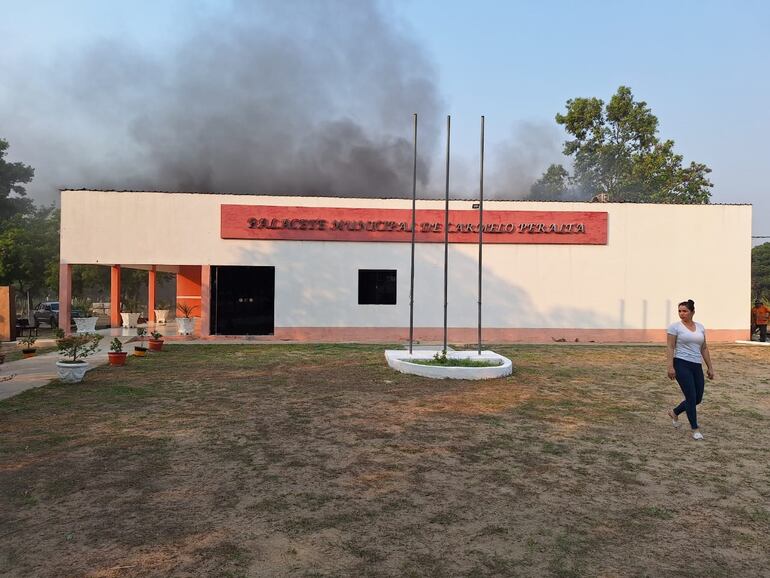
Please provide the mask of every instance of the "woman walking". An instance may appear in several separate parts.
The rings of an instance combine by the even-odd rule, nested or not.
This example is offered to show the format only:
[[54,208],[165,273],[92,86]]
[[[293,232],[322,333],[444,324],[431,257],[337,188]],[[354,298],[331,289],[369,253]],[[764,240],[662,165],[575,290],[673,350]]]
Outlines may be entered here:
[[695,306],[693,299],[678,304],[678,313],[680,321],[669,326],[667,330],[667,344],[668,378],[677,380],[685,398],[678,406],[668,412],[675,428],[679,426],[678,416],[685,411],[691,427],[693,440],[702,440],[704,436],[700,433],[697,418],[696,406],[701,403],[704,391],[704,376],[701,363],[706,362],[708,380],[714,379],[714,372],[706,340],[704,325],[693,321]]

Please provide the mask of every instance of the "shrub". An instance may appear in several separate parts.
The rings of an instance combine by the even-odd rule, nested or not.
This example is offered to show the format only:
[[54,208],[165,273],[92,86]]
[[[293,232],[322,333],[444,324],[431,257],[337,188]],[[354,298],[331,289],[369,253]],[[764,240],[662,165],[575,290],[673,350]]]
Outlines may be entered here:
[[194,305],[190,305],[186,303],[177,303],[177,310],[182,313],[183,317],[188,319],[192,317],[193,312],[198,307]]
[[141,312],[142,307],[138,300],[134,299],[127,298],[121,302],[121,312],[126,313],[134,313]]
[[18,339],[19,343],[23,344],[25,349],[32,349],[35,342],[36,342],[37,338],[31,335],[24,336]]
[[122,344],[122,343],[119,338],[115,337],[112,341],[110,346],[110,350],[116,353],[121,353],[123,349]]
[[501,365],[501,361],[493,359],[477,359],[453,357],[448,357],[446,351],[442,351],[435,354],[432,359],[410,359],[409,362],[421,365],[455,367],[493,367]]
[[72,311],[80,311],[84,317],[91,317],[96,316],[93,310],[92,302],[88,299],[80,299],[76,298],[72,300]]
[[462,358],[447,358],[446,361],[441,361],[435,358],[431,359],[409,359],[408,362],[422,365],[452,367],[495,367],[501,365],[500,360],[482,360]]
[[68,363],[76,363],[95,352],[102,337],[102,335],[85,333],[83,334],[74,334],[66,337],[60,334],[64,332],[58,332],[59,337],[56,342],[59,353],[65,357],[63,362]]

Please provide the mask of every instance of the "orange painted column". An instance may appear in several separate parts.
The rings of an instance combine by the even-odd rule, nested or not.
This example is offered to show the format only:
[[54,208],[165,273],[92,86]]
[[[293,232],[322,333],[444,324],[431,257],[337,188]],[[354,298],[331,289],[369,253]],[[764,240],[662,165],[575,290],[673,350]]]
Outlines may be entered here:
[[120,313],[121,287],[121,265],[113,265],[111,268],[111,287],[110,292],[111,296],[110,303],[110,322],[112,327],[122,327],[122,321]]
[[201,301],[200,303],[201,291],[201,266],[182,265],[178,267],[177,276],[177,295],[176,293],[177,304],[182,303],[186,303],[194,308],[194,316],[198,317],[200,314]]
[[211,305],[211,292],[210,288],[211,272],[211,265],[201,265],[201,318],[200,333],[201,337],[206,337],[210,335]]
[[155,316],[155,303],[156,281],[156,272],[157,268],[154,264],[148,274],[148,317],[149,321],[154,322],[156,321]]
[[0,286],[0,341],[16,341],[16,322],[15,299],[15,291],[13,286]]
[[59,327],[64,331],[65,335],[71,334],[70,326],[71,322],[71,309],[72,291],[71,287],[72,277],[72,265],[63,263],[60,263],[59,280]]

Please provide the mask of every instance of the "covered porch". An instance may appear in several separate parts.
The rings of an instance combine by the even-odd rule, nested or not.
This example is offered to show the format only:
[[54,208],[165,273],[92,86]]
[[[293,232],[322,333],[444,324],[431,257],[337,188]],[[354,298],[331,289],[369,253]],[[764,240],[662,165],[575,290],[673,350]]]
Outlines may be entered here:
[[[177,307],[181,304],[189,306],[193,312],[191,316],[195,319],[193,333],[201,337],[208,337],[209,333],[211,310],[210,265],[177,265],[109,264],[110,272],[110,304],[109,308],[110,332],[124,327],[121,306],[124,300],[121,284],[121,270],[126,269],[144,270],[147,274],[147,305],[145,314],[147,325],[165,335],[172,336],[171,329],[176,333],[177,325],[175,321]],[[60,263],[59,278],[59,327],[67,334],[71,333],[70,321],[72,310],[72,279],[74,263]],[[173,310],[169,312],[169,321],[165,324],[157,323],[156,314],[156,300],[157,276],[159,272],[170,273],[176,276],[175,302],[172,306]],[[115,335],[124,335],[120,331]]]

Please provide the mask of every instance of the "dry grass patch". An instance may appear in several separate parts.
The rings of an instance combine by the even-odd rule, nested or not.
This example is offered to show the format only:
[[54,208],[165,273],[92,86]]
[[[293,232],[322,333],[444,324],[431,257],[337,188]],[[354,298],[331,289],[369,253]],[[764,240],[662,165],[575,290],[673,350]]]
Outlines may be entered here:
[[665,378],[664,350],[660,347],[550,346],[495,347],[515,363],[512,377],[484,382],[436,381],[390,371],[379,346],[263,345],[166,346],[167,351],[142,359],[131,359],[128,367],[95,369],[81,385],[52,384],[0,403],[0,574],[12,576],[268,576],[473,576],[760,575],[770,573],[770,462],[764,433],[770,419],[770,382],[765,349],[713,346],[718,380],[708,385],[701,414],[706,443],[697,443],[670,427],[664,411],[679,400],[678,387]]

